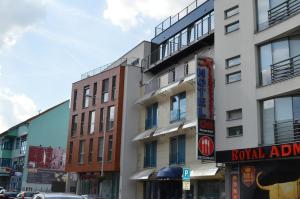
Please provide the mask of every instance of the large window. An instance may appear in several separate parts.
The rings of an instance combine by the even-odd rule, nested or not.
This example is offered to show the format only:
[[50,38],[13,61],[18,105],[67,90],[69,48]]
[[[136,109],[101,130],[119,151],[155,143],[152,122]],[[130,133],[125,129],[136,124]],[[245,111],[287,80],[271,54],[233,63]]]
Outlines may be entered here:
[[152,141],[152,142],[145,143],[145,148],[144,161],[144,165],[145,169],[147,167],[156,167],[156,161],[157,147],[157,143],[156,141]]
[[262,111],[263,115],[262,119],[263,127],[263,143],[265,144],[284,143],[294,141],[300,141],[300,96],[294,96],[290,97],[284,97],[267,100],[262,102]]
[[20,154],[25,155],[27,147],[27,135],[23,136],[21,138],[20,150]]
[[157,115],[158,103],[155,103],[147,107],[146,119],[145,126],[145,130],[150,129],[157,126]]
[[198,181],[198,197],[201,199],[218,199],[222,198],[225,193],[224,187],[225,189],[224,181],[221,181],[211,180],[209,181]]
[[113,136],[111,135],[109,135],[108,140],[108,156],[107,160],[110,161],[112,161],[113,149]]
[[73,99],[73,110],[76,110],[77,102],[77,89],[74,90]]
[[93,152],[93,139],[90,139],[89,142],[89,151],[88,158],[88,162],[92,162]]
[[95,111],[90,111],[89,114],[89,127],[88,125],[89,134],[90,134],[94,133],[95,127]]
[[106,125],[106,129],[107,131],[111,130],[114,126],[115,114],[115,108],[114,106],[110,106],[109,108],[108,106],[107,116]]
[[178,135],[180,136],[172,137],[170,140],[170,164],[185,164],[185,135]]
[[112,92],[111,99],[114,100],[115,100],[116,94],[116,82],[117,84],[116,80],[116,76],[113,76],[112,79]]
[[108,102],[109,90],[109,79],[104,79],[102,82],[102,95],[101,99],[102,97],[102,102]]
[[186,93],[184,92],[177,95],[171,97],[171,112],[170,110],[171,116],[170,120],[171,122],[178,121],[184,119],[185,119],[186,115]]
[[1,149],[4,150],[12,150],[13,148],[13,141],[10,139],[4,139],[2,142],[2,144]]
[[85,86],[84,88],[83,99],[83,105],[82,103],[83,108],[87,108],[89,104],[90,92],[89,86]]
[[85,113],[83,113],[85,112],[81,113],[81,120],[80,133],[81,137],[84,133],[84,123],[85,117]]
[[102,162],[104,153],[104,147],[103,149],[104,145],[103,137],[99,137],[98,142],[98,149],[97,160],[98,162]]
[[16,138],[16,140],[15,149],[19,149],[20,147],[20,138]]
[[72,117],[71,132],[71,136],[75,136],[77,131],[78,121],[78,115],[73,115]]
[[93,95],[92,104],[95,105],[96,104],[97,90],[97,82],[95,82],[93,88]]
[[71,163],[72,162],[73,154],[73,142],[70,142],[69,147],[69,152],[68,163]]
[[78,162],[81,164],[85,163],[84,162],[84,140],[80,140],[79,143],[78,159]]
[[260,59],[260,65],[261,85],[266,85],[293,77],[294,76],[300,75],[300,35],[290,37],[277,40],[259,47]]

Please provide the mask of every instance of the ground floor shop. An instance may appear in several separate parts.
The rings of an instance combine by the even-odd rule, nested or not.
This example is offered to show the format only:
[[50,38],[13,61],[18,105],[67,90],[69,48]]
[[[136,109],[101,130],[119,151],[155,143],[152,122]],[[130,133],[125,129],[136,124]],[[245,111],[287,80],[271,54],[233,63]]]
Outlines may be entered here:
[[188,191],[183,191],[182,171],[182,167],[164,167],[156,171],[156,169],[149,169],[138,172],[130,179],[136,180],[137,184],[137,194],[138,198],[149,199],[225,199],[225,190],[224,175],[224,171],[221,170],[215,167],[215,163],[207,165],[195,165],[189,169],[191,169],[190,190]]
[[290,143],[258,147],[254,148],[230,150],[217,152],[217,162],[221,163],[225,163],[225,171],[226,192],[227,198],[236,199],[300,199],[300,143],[296,142],[294,143]]
[[108,199],[118,199],[119,179],[119,173],[112,172],[114,173],[105,173],[104,176],[101,176],[100,173],[81,173],[78,175],[77,182],[76,193],[82,195],[88,195],[101,196]]

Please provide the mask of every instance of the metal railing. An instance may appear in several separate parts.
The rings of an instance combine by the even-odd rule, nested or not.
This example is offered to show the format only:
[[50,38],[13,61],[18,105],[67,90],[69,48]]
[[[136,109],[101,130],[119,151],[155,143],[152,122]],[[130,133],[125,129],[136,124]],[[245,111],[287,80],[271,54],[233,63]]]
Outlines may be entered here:
[[281,61],[271,65],[271,77],[272,83],[278,82],[281,81],[292,78],[292,77],[299,76],[300,74],[300,54],[295,56]]
[[284,2],[269,10],[268,11],[268,20],[269,26],[270,26],[280,21],[287,19],[288,17],[297,13],[300,11],[300,0],[288,0]]
[[206,1],[202,3],[202,1],[196,0],[190,4],[182,10],[173,16],[171,16],[166,19],[158,25],[155,28],[155,36],[156,36],[164,31],[177,22],[184,17],[190,13],[198,7],[205,3]]
[[93,76],[102,72],[108,68],[111,64],[112,63],[108,64],[105,65],[94,69],[82,74],[81,77],[81,79],[83,79]]
[[186,48],[188,46],[194,43],[198,40],[200,40],[211,33],[214,29],[214,12],[211,12],[190,27],[179,33],[175,36],[169,39],[166,43],[162,44],[156,49],[152,51],[150,55],[146,56],[142,61],[142,66],[144,69],[148,69],[153,64],[166,59],[171,56]]
[[300,123],[296,121],[292,120],[288,120],[284,121],[276,122],[274,125],[274,138],[275,144],[287,143],[292,142],[300,141]]
[[144,94],[151,93],[149,92],[155,91],[160,88],[160,83],[159,78],[155,77],[151,80],[146,84],[145,83],[144,90]]

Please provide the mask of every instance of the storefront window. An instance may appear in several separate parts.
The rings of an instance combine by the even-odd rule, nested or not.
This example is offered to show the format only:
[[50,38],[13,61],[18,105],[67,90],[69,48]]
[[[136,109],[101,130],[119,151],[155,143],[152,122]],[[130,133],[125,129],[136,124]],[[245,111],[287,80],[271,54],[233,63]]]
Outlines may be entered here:
[[219,199],[223,198],[224,188],[224,182],[218,181],[198,181],[198,199]]

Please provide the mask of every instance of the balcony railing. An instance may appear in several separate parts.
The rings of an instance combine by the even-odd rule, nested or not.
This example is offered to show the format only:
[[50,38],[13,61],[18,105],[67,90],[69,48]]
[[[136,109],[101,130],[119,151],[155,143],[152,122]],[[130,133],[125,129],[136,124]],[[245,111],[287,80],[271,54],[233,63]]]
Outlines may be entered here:
[[[142,66],[144,69],[148,69],[153,64],[166,59],[182,50],[191,45],[197,41],[202,39],[214,31],[214,12],[211,12],[211,13],[207,15],[197,22],[187,29],[178,34],[174,37],[169,39],[168,42],[165,43],[161,45],[156,49],[152,51],[150,55],[146,56],[142,61]],[[172,40],[174,41],[169,41]]]
[[292,142],[300,141],[300,123],[299,121],[289,120],[285,120],[287,121],[277,122],[274,125],[274,134],[275,144],[287,143]]
[[155,28],[155,36],[156,36],[164,31],[177,22],[184,17],[190,13],[198,7],[204,3],[202,1],[196,0],[175,15],[173,16],[171,16],[166,19],[158,25]]
[[293,78],[291,77],[299,76],[300,74],[300,53],[299,55],[292,57],[288,59],[284,60],[281,61],[271,65],[271,77],[272,83],[274,83],[288,79]]
[[146,84],[145,85],[144,89],[145,87],[144,94],[146,94],[156,90],[160,88],[160,83],[159,78],[156,77],[154,78],[149,82]]
[[268,16],[269,26],[270,26],[280,21],[287,19],[288,17],[297,13],[300,11],[300,0],[288,0],[284,2],[269,10],[268,11]]

